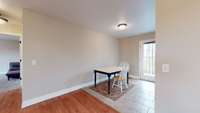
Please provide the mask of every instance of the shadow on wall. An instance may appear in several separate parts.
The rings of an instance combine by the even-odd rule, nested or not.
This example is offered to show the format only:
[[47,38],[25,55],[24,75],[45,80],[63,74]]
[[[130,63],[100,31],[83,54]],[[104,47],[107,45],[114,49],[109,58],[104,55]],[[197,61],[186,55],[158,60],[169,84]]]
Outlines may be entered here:
[[[94,74],[93,70],[89,70],[91,71],[83,72],[79,72],[78,74],[74,74],[74,76],[69,77],[71,78],[66,78],[65,81],[66,79],[65,84],[67,86],[76,86],[78,84],[84,84],[93,85],[94,83]],[[107,80],[107,76],[105,75],[101,76],[97,76],[98,78],[97,77],[97,82],[103,80]],[[71,81],[75,81],[76,82],[71,82]]]

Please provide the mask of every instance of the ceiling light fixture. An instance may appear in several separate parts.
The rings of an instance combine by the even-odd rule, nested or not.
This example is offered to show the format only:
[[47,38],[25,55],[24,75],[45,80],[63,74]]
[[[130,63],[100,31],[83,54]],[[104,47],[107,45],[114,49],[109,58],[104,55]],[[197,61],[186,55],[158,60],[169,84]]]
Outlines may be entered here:
[[117,25],[117,29],[121,31],[124,30],[126,30],[128,26],[126,23],[122,23]]
[[8,22],[8,19],[2,16],[2,14],[0,14],[0,24],[4,24]]

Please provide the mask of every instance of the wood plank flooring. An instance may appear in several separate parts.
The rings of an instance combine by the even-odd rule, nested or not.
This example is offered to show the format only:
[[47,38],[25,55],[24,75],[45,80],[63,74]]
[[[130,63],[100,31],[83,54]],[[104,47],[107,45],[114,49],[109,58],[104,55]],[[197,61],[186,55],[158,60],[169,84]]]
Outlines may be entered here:
[[21,109],[21,90],[19,89],[15,90],[2,93],[0,93],[0,113],[119,113],[119,112],[108,106],[86,92],[82,90],[79,90],[53,99],[34,105],[31,106],[24,109]]

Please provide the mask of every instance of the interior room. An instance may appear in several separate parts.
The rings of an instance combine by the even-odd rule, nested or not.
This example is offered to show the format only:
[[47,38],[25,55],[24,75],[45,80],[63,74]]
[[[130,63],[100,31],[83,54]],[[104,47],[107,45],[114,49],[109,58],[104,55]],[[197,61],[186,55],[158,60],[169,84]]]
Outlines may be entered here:
[[184,0],[55,0],[0,0],[0,109],[0,113],[199,113],[200,111],[198,98],[200,94],[200,87],[198,65],[200,64],[199,55],[199,43],[200,15],[198,12],[200,1],[194,0],[182,1]]
[[3,92],[20,88],[20,78],[21,80],[20,73],[20,47],[19,38],[18,36],[10,35],[0,34],[0,48],[1,52],[0,57],[0,92]]

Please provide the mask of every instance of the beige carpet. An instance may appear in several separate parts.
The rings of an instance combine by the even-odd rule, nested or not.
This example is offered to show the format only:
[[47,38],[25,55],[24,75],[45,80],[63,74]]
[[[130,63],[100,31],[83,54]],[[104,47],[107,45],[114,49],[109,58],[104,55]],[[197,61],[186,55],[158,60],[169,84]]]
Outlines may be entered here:
[[[112,87],[114,88],[111,87],[111,92],[109,95],[107,91],[108,86],[107,83],[108,85],[107,81],[103,82],[101,82],[103,83],[98,84],[96,88],[93,86],[90,87],[90,89],[94,90],[94,91],[99,93],[100,94],[113,100],[114,101],[116,101],[117,100],[130,90],[132,88],[133,88],[134,85],[131,83],[129,84],[128,88],[125,88],[124,86],[123,91],[122,93],[119,87]],[[112,79],[111,85],[112,86],[113,81]]]
[[8,81],[6,76],[4,75],[0,75],[0,92],[5,92],[6,91],[15,89],[20,88],[20,80],[18,79],[10,79],[10,81]]

